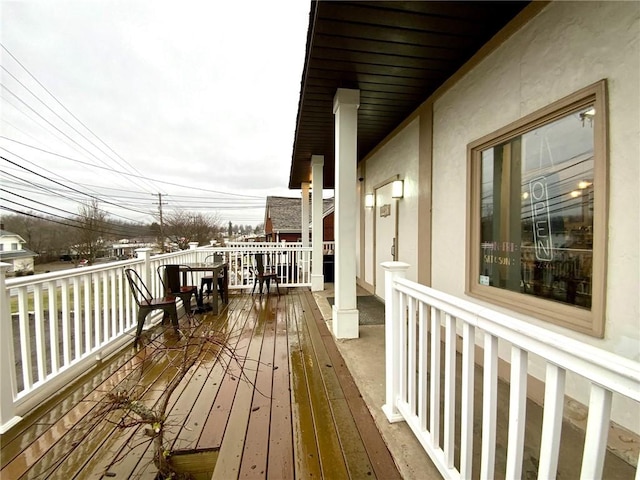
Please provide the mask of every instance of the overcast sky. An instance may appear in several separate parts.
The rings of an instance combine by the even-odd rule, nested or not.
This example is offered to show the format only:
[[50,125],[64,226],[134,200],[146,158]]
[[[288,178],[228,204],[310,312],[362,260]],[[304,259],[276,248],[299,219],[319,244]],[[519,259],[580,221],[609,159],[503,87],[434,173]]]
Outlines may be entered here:
[[0,156],[0,206],[38,215],[78,214],[78,203],[97,196],[112,218],[151,222],[158,209],[158,193],[162,193],[165,213],[175,208],[206,213],[217,212],[224,222],[261,224],[267,195],[300,196],[300,192],[287,190],[310,6],[309,0],[179,1],[136,0],[0,1],[2,86]]

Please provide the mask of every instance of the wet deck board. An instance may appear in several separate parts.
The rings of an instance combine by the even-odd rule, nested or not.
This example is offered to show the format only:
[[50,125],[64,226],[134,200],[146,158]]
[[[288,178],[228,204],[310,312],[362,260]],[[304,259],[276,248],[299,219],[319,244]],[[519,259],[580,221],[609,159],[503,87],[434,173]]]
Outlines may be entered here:
[[[219,455],[202,457],[216,463],[214,478],[288,479],[329,478],[399,478],[389,452],[387,471],[377,466],[388,458],[380,454],[363,435],[380,437],[366,408],[353,401],[360,396],[354,383],[345,384],[346,368],[309,292],[291,289],[288,294],[259,296],[233,295],[229,306],[209,320],[229,334],[229,346],[241,360],[237,363],[214,361],[219,352],[213,349],[204,352],[202,362],[182,377],[170,401],[168,442],[177,450],[200,449],[210,451],[219,448]],[[145,368],[142,378],[131,377],[138,371],[132,367],[143,359],[145,352],[127,349],[94,375],[86,377],[62,397],[35,412],[2,438],[2,478],[20,479],[45,478],[131,478],[150,479],[154,478],[153,451],[136,428],[120,429],[114,425],[118,418],[88,426],[87,421],[95,420],[96,403],[110,389],[139,382],[145,404],[152,405],[159,400],[164,387],[177,374],[175,365],[160,360]]]

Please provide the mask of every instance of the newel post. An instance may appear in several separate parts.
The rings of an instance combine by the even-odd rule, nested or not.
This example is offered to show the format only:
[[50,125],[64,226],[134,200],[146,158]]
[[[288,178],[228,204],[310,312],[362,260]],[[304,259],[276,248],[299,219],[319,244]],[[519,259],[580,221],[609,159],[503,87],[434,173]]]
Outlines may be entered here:
[[0,389],[0,434],[4,434],[12,427],[22,419],[16,415],[13,395],[16,389],[15,368],[15,361],[13,349],[13,327],[11,318],[10,303],[10,296],[6,286],[6,272],[12,266],[8,263],[0,262],[0,385],[3,385]]
[[136,249],[137,258],[144,260],[142,268],[140,275],[144,284],[151,288],[149,283],[150,277],[150,259],[152,248],[144,247],[145,248]]
[[392,287],[396,278],[406,278],[406,272],[410,265],[403,262],[384,262],[380,264],[385,272],[385,366],[386,388],[385,403],[382,409],[390,423],[405,420],[396,407],[396,400],[399,396],[400,380],[400,362],[401,348],[399,344],[399,336],[401,317],[401,313],[398,308],[400,301],[399,292]]
[[198,247],[199,243],[197,242],[189,242],[189,262],[191,262],[195,263],[199,260],[195,257],[197,257],[197,253],[196,251]]

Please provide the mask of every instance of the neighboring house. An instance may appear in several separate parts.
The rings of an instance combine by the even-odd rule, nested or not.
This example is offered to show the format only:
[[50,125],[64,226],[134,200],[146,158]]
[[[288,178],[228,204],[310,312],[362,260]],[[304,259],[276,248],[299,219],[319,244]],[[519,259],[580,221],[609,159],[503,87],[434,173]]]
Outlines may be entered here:
[[[409,263],[407,278],[469,302],[497,309],[528,323],[636,361],[640,360],[640,162],[640,2],[333,2],[313,2],[289,185],[297,190],[310,181],[335,189],[336,219],[336,277],[351,281],[384,299],[382,261],[395,260]],[[640,434],[638,406],[630,401],[613,402],[612,420]],[[589,393],[583,385],[567,381],[565,394],[587,405]],[[529,374],[544,383],[545,369],[532,358]],[[353,307],[342,310],[336,299],[333,326],[342,314],[352,322]],[[324,166],[319,179],[313,175],[316,162]],[[398,179],[403,191],[394,196],[393,183]],[[347,284],[342,298],[356,291]]]
[[[294,198],[274,196],[269,196],[266,201],[264,227],[265,229],[265,240],[268,242],[279,242],[283,241],[292,242],[301,242],[301,236],[302,201],[301,198]],[[323,200],[323,241],[334,241],[333,228],[333,217],[334,211],[332,198]],[[310,221],[312,220],[310,210]]]
[[123,239],[118,242],[111,245],[109,253],[109,257],[115,257],[120,259],[131,258],[135,258],[136,256],[135,250],[141,248],[153,248],[159,251],[157,242],[151,241],[148,239],[137,240]]
[[0,261],[11,265],[7,272],[20,273],[34,272],[34,258],[38,255],[25,247],[26,241],[18,234],[4,230],[4,225],[0,230]]

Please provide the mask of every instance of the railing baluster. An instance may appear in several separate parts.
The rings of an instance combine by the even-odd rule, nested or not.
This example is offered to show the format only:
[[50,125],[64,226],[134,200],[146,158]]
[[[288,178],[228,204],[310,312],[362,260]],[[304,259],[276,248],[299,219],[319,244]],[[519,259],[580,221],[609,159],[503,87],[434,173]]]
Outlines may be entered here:
[[91,320],[94,331],[94,341],[92,346],[92,350],[98,347],[101,343],[103,325],[101,321],[102,317],[102,302],[100,274],[90,275],[93,294],[92,293],[94,307]]
[[116,277],[116,281],[114,281],[114,287],[117,288],[117,298],[118,300],[117,311],[114,305],[114,311],[116,311],[118,322],[118,336],[122,334],[125,330],[125,325],[129,326],[128,325],[126,317],[127,317],[126,305],[129,295],[125,294],[125,289],[123,271],[119,270],[114,273]]
[[523,457],[526,414],[528,355],[526,351],[512,346],[511,355],[511,369],[510,392],[509,417],[507,457],[506,470],[506,478],[511,479],[517,479],[521,478]]
[[[103,271],[99,276],[96,276],[96,281],[99,285],[102,295],[102,310],[103,330],[100,343],[97,346],[107,342],[111,336],[110,330],[109,293],[109,284],[107,272]],[[97,317],[96,321],[98,321]]]
[[498,348],[498,338],[485,332],[484,347],[483,390],[482,440],[481,465],[480,479],[490,479],[494,478],[495,458],[496,423],[497,415],[497,370]]
[[566,370],[548,362],[546,369],[544,405],[540,457],[538,471],[538,479],[543,480],[556,477],[559,450],[561,434],[564,400],[564,393]]
[[456,353],[456,318],[447,313],[445,316],[445,367],[444,400],[444,440],[443,447],[445,458],[445,463],[448,468],[453,468],[454,464],[455,416]]
[[416,356],[417,352],[416,343],[416,328],[415,305],[415,301],[410,295],[407,299],[407,322],[408,344],[407,358],[408,362],[407,369],[407,392],[409,408],[412,414],[417,414],[416,403],[416,385],[417,381],[416,376]]
[[28,306],[27,289],[26,287],[21,287],[18,291],[20,346],[22,370],[23,388],[25,390],[30,390],[33,384],[32,366],[31,349]]
[[611,408],[612,392],[596,384],[592,384],[590,396],[587,425],[585,437],[585,443],[580,478],[586,480],[597,478],[602,478],[607,442]]
[[56,374],[59,369],[59,357],[60,353],[59,348],[59,335],[58,312],[57,289],[56,281],[51,281],[46,283],[48,294],[48,309],[49,331],[50,364],[51,372],[52,374]]
[[92,291],[91,286],[91,277],[85,274],[83,277],[84,311],[85,344],[85,348],[78,357],[80,357],[91,350],[92,346],[93,323],[91,307],[91,295]]
[[407,384],[408,378],[407,367],[408,363],[407,340],[408,329],[406,307],[406,296],[400,293],[398,301],[398,307],[400,318],[399,330],[400,344],[399,356],[400,358],[400,374],[399,395],[402,402],[407,402]]
[[62,326],[62,333],[63,365],[66,366],[71,362],[71,334],[70,330],[71,316],[71,311],[69,301],[70,294],[69,281],[67,278],[61,280],[61,300],[62,314],[61,318]]
[[440,337],[441,339],[440,311],[434,307],[431,308],[431,343],[430,392],[430,418],[429,427],[431,442],[433,446],[439,446],[440,436],[440,410],[439,408],[440,402]]
[[464,322],[463,327],[462,368],[462,375],[461,382],[462,386],[461,399],[461,442],[460,465],[460,476],[464,479],[471,478],[472,471],[473,449],[473,439],[474,395],[475,373],[475,327],[469,323]]
[[35,341],[37,372],[37,381],[40,382],[44,381],[46,377],[46,368],[45,364],[47,352],[44,328],[44,311],[42,285],[38,284],[34,286],[33,296],[34,300],[34,319]]
[[82,313],[82,289],[80,285],[80,277],[74,277],[73,282],[74,317],[74,326],[72,334],[74,341],[74,359],[78,359],[81,357],[82,351],[81,347],[82,343],[81,317]]
[[118,309],[117,300],[119,297],[117,295],[117,284],[116,271],[112,270],[109,273],[109,280],[111,301],[110,304],[111,328],[111,332],[110,339],[117,337],[121,331],[118,327],[118,323],[117,319],[119,311]]
[[419,326],[419,336],[418,349],[419,353],[418,380],[418,415],[420,422],[420,427],[421,431],[427,431],[427,426],[428,380],[428,329],[427,325],[428,319],[428,305],[419,301],[419,316],[418,320]]

